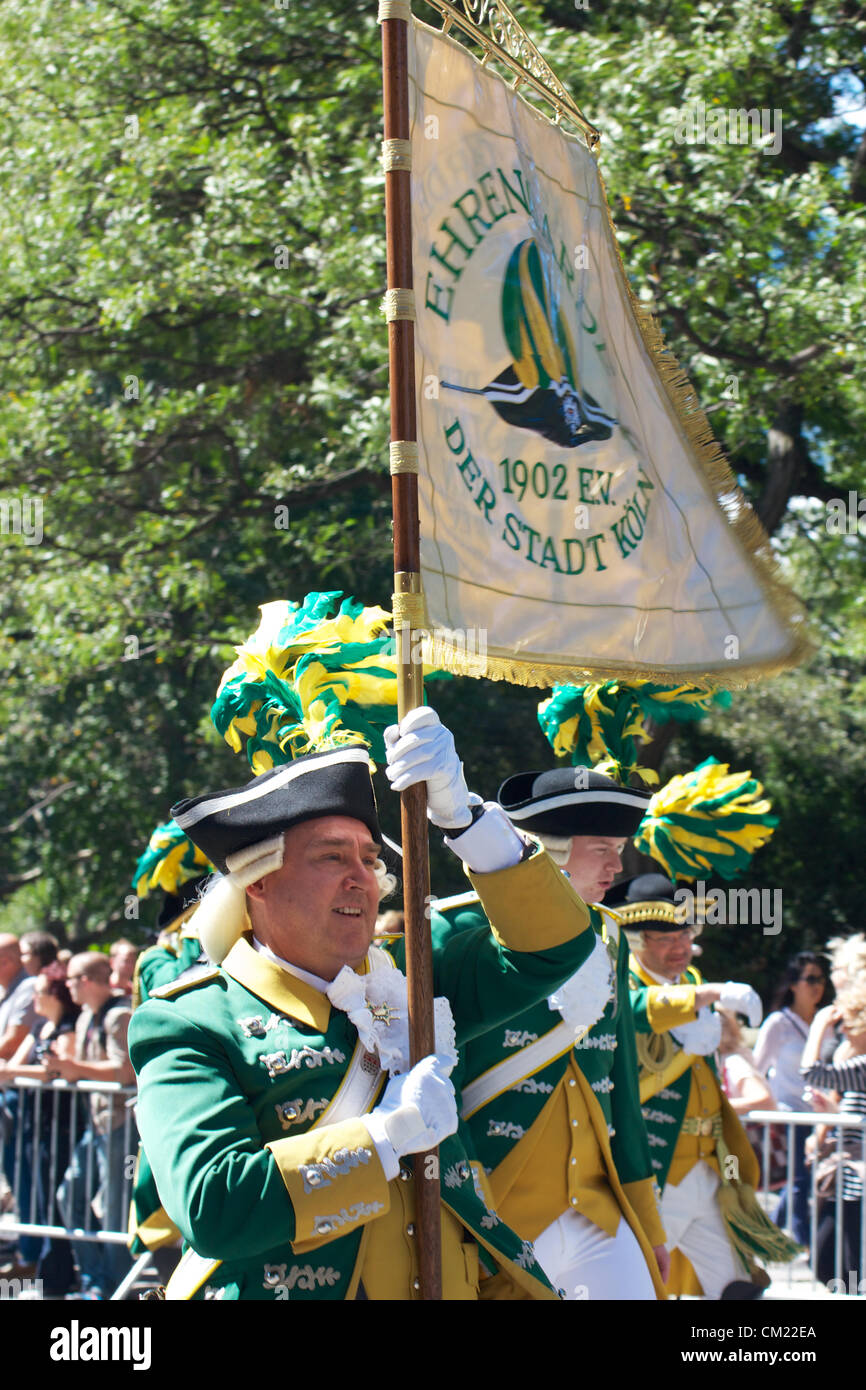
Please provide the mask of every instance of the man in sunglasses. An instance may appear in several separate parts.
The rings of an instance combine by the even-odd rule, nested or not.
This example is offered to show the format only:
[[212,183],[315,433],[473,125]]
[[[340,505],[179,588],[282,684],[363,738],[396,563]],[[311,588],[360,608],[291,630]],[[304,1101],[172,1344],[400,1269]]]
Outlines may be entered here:
[[652,872],[621,883],[604,899],[625,930],[631,945],[630,987],[640,1070],[640,1094],[656,1178],[663,1189],[660,1211],[673,1257],[669,1290],[680,1293],[703,1293],[709,1300],[758,1298],[770,1280],[750,1256],[757,1250],[774,1259],[792,1258],[794,1248],[787,1248],[758,1206],[753,1194],[759,1178],[757,1160],[740,1122],[722,1093],[713,1056],[720,1040],[721,1021],[713,1005],[745,1015],[753,1028],[760,1023],[763,1006],[751,986],[739,982],[705,983],[690,962],[699,926],[684,919],[684,907],[675,902],[674,886],[666,876]]

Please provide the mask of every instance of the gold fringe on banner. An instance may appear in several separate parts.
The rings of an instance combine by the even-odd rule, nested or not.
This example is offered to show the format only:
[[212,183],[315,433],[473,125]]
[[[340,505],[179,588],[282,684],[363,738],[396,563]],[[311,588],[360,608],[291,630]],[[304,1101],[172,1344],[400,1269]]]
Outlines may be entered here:
[[[619,665],[597,664],[583,666],[555,661],[553,654],[525,661],[506,653],[499,655],[488,652],[483,656],[483,676],[488,679],[533,688],[548,688],[561,683],[585,684],[589,682],[612,680],[651,680],[668,685],[680,684],[687,673],[690,684],[708,691],[720,689],[744,689],[759,679],[789,669],[803,656],[782,658],[771,662],[758,663],[735,672],[702,673],[679,667],[674,670],[645,664]],[[429,657],[425,646],[424,660],[432,662],[435,649],[435,665],[456,675],[478,676],[479,657],[438,637]]]
[[388,322],[399,321],[415,321],[416,317],[414,290],[405,288],[395,288],[387,290],[382,302],[382,310]]
[[411,152],[411,141],[402,139],[393,138],[382,141],[382,164],[385,172],[396,170],[410,171],[412,167]]
[[392,441],[389,446],[390,463],[389,468],[391,475],[410,474],[419,474],[419,450],[417,442],[411,441]]

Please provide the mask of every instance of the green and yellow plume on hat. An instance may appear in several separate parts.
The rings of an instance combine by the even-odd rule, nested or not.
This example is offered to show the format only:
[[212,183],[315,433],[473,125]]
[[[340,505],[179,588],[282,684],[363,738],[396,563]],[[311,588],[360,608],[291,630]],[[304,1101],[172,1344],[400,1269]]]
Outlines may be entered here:
[[182,885],[213,870],[213,866],[203,852],[193,844],[173,819],[156,827],[145,850],[137,862],[132,883],[138,897],[143,901],[153,889],[159,889],[168,894],[177,894]]
[[[245,748],[252,771],[258,775],[305,753],[365,742],[375,762],[385,762],[383,729],[396,721],[397,687],[397,657],[388,628],[393,616],[379,607],[366,607],[341,591],[310,592],[300,604],[284,600],[263,604],[258,630],[236,649],[238,658],[224,674],[210,715],[217,729],[237,753]],[[447,677],[445,672],[424,667],[425,678]]]
[[659,781],[657,773],[638,764],[638,744],[649,742],[650,736],[644,728],[644,715],[630,687],[616,680],[583,686],[563,685],[554,687],[553,696],[538,705],[538,720],[556,756],[570,756],[573,765],[590,767],[622,783],[634,774],[651,783]]
[[636,847],[663,865],[670,878],[692,880],[712,872],[729,881],[738,877],[747,867],[754,853],[769,841],[779,820],[770,814],[771,802],[763,797],[763,786],[747,772],[730,774],[728,766],[711,757],[687,774],[675,776],[653,796],[634,840]]
[[671,720],[678,722],[687,722],[699,720],[709,714],[713,706],[724,709],[730,706],[732,698],[730,691],[709,692],[694,686],[686,685],[668,687],[645,681],[636,680],[629,685],[644,715],[657,723],[665,723]]

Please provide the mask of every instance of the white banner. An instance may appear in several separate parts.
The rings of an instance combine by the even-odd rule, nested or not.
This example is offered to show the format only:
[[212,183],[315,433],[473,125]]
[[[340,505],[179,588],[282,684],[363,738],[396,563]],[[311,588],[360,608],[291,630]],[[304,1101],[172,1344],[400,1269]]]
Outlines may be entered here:
[[440,638],[430,656],[439,664],[535,686],[594,676],[632,675],[674,681],[705,676],[724,686],[794,663],[803,652],[796,604],[773,578],[767,539],[735,486],[687,383],[661,379],[680,375],[650,324],[640,325],[620,261],[595,160],[579,139],[565,135],[454,42],[416,22],[410,32],[414,276],[423,583],[430,622]]

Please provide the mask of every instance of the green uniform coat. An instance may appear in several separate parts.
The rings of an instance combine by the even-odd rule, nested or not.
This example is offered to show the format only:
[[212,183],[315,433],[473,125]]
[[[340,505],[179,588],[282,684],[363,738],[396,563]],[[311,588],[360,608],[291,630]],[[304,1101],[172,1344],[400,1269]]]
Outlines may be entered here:
[[[257,954],[244,939],[232,949],[221,968],[187,985],[169,987],[134,1013],[130,1033],[130,1055],[140,1079],[139,1126],[165,1207],[199,1257],[223,1262],[203,1279],[194,1296],[236,1299],[343,1299],[355,1296],[364,1227],[388,1210],[389,1186],[365,1126],[358,1118],[311,1129],[345,1076],[358,1036],[345,1013],[331,1008],[326,997]],[[584,907],[546,855],[536,854],[516,868],[472,878],[500,940],[483,924],[434,946],[434,990],[450,999],[459,1046],[551,992],[583,963],[595,943]],[[509,1275],[538,1296],[549,1296],[549,1286],[530,1249],[488,1209],[460,1131],[441,1145],[442,1201]],[[551,929],[544,941],[525,929],[526,903],[532,901],[547,909]],[[390,946],[397,967],[404,969],[403,940]]]

